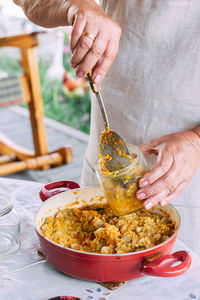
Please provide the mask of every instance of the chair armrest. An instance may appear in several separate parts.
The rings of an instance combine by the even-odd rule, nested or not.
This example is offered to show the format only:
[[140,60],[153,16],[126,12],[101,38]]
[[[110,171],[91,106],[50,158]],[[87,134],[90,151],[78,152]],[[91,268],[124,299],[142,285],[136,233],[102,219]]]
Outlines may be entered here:
[[16,47],[21,49],[22,48],[28,48],[37,46],[39,42],[38,41],[37,34],[44,33],[44,31],[40,31],[42,32],[35,32],[23,34],[18,35],[8,36],[1,38],[0,39],[0,47]]

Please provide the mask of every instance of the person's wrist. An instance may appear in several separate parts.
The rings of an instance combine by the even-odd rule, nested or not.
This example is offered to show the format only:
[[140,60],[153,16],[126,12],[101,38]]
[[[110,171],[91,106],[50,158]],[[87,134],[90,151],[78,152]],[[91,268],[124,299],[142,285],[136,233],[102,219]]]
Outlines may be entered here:
[[198,137],[200,141],[200,126],[198,126],[191,129]]
[[74,26],[73,25],[77,14],[81,8],[82,7],[90,8],[92,6],[90,5],[100,6],[93,0],[68,0],[66,6],[67,4],[67,21],[68,25]]
[[77,4],[73,3],[73,1],[68,1],[69,3],[67,11],[67,21],[68,25],[72,26],[75,20],[76,14],[77,14],[79,9]]
[[198,154],[199,162],[200,165],[200,126],[196,126],[198,127],[195,127],[189,130],[188,132],[190,133],[189,138],[191,141],[194,147]]

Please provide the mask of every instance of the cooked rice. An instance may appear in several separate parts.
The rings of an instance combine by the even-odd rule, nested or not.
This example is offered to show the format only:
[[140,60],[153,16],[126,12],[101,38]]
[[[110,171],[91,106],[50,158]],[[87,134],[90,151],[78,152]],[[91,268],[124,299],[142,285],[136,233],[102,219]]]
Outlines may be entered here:
[[119,254],[138,251],[150,248],[163,242],[172,236],[175,231],[175,222],[172,221],[167,213],[156,213],[152,211],[148,211],[143,209],[125,216],[117,217],[113,214],[111,208],[107,204],[99,205],[92,205],[79,208],[67,208],[59,211],[53,216],[46,217],[43,224],[40,229],[45,236],[52,241],[64,247],[78,250],[86,252],[109,254]]

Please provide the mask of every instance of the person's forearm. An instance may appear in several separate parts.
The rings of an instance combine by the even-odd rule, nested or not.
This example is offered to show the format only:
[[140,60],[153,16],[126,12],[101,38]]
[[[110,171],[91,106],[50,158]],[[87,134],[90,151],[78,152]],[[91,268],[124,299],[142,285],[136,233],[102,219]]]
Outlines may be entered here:
[[[15,3],[21,7],[28,18],[34,23],[44,27],[51,27],[64,26],[71,25],[72,23],[72,19],[76,12],[77,8],[78,0],[73,0],[71,1],[65,0],[13,0]],[[83,1],[84,0],[79,0],[79,1]]]

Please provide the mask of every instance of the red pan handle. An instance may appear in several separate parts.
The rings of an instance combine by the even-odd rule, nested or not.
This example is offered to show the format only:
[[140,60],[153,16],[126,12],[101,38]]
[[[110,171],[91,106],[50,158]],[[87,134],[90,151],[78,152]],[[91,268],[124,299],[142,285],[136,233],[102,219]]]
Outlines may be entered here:
[[73,189],[80,188],[79,184],[73,181],[59,181],[55,182],[52,182],[44,186],[40,189],[39,194],[40,197],[43,202],[54,195],[61,193],[68,190]]
[[[191,257],[189,253],[185,251],[177,251],[172,254],[164,255],[161,256],[152,261],[148,262],[148,258],[146,263],[145,261],[141,269],[142,274],[147,275],[165,277],[171,277],[178,276],[182,274],[187,271],[191,264]],[[177,262],[181,262],[181,263],[175,266],[171,266]]]

